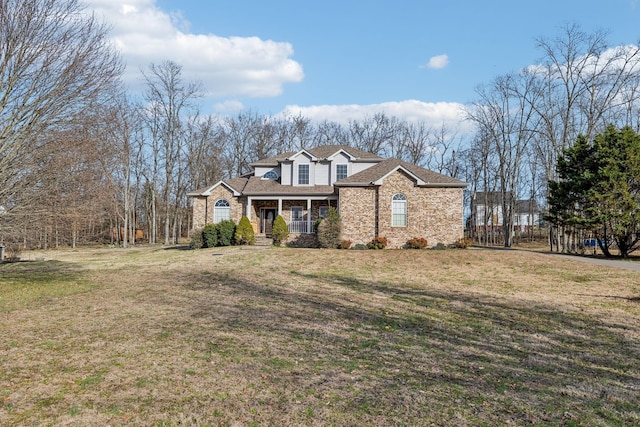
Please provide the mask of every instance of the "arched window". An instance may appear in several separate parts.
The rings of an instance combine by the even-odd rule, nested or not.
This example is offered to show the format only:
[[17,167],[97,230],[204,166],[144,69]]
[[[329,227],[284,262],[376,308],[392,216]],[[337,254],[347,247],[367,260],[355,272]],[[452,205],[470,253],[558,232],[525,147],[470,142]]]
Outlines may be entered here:
[[214,208],[214,223],[217,223],[223,220],[229,220],[231,211],[230,205],[228,201],[224,199],[220,199],[216,201]]
[[262,176],[263,179],[276,180],[278,179],[278,175],[276,171],[271,170],[267,172]]
[[407,200],[405,194],[398,193],[393,196],[392,201],[392,226],[401,227],[406,227],[407,223]]

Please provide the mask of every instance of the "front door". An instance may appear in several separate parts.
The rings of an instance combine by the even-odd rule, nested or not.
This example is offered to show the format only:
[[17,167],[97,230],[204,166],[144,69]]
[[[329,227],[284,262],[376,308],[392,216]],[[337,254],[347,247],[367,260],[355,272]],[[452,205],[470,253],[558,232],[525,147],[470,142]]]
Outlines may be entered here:
[[272,234],[273,222],[277,214],[277,209],[261,209],[261,226],[260,232],[264,234],[269,238]]

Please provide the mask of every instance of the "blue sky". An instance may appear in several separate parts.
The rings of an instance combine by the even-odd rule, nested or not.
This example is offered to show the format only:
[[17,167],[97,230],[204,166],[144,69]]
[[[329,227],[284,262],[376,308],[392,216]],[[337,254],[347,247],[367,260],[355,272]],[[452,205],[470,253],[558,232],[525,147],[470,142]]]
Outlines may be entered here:
[[536,63],[541,54],[536,48],[536,38],[557,36],[564,24],[579,24],[584,31],[608,30],[610,45],[636,44],[640,38],[640,7],[637,0],[539,0],[534,2],[477,0],[315,1],[268,0],[84,0],[113,25],[112,37],[122,52],[128,67],[125,77],[133,90],[140,86],[140,70],[151,63],[172,60],[182,65],[184,77],[201,80],[208,92],[202,103],[204,112],[234,114],[245,109],[265,114],[300,113],[313,119],[348,121],[381,111],[405,119],[419,119],[438,126],[442,123],[455,124],[464,107],[476,99],[475,88],[499,75]]

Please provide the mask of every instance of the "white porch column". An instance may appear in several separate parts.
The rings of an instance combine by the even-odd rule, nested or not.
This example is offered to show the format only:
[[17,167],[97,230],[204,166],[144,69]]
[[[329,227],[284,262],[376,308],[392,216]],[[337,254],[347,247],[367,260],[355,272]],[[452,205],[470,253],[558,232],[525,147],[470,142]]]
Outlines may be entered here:
[[311,233],[312,228],[311,227],[311,211],[312,201],[311,199],[307,199],[307,229],[306,227],[307,233]]
[[278,213],[276,214],[281,215],[282,215],[282,198],[278,198]]
[[246,215],[250,221],[251,219],[252,215],[252,198],[250,197],[247,198]]

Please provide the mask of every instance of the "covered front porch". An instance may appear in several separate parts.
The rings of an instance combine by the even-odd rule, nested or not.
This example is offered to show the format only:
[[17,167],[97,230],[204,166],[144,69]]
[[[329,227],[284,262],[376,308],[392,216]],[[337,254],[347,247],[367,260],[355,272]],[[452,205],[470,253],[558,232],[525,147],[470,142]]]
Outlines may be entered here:
[[269,196],[260,196],[248,197],[246,201],[246,215],[253,225],[255,234],[270,236],[272,231],[273,222],[278,215],[282,216],[286,223],[291,234],[315,234],[314,225],[317,219],[325,216],[330,206],[337,209],[337,196],[333,195],[329,196],[324,196],[281,196],[277,197]]

